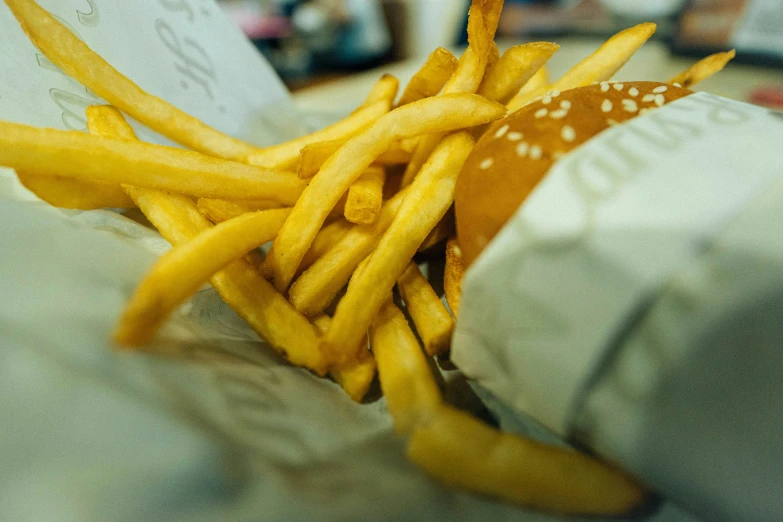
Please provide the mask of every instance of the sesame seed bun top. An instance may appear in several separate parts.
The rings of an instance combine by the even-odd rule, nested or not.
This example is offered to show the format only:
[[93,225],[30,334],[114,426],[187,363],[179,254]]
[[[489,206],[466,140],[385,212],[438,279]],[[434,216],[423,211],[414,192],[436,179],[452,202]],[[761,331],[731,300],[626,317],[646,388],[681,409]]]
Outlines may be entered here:
[[524,201],[558,158],[608,128],[682,97],[693,92],[678,86],[654,82],[601,82],[601,83],[562,92],[553,91],[492,125],[480,140],[464,165],[457,182],[455,196],[455,207],[457,235],[466,266],[470,265]]

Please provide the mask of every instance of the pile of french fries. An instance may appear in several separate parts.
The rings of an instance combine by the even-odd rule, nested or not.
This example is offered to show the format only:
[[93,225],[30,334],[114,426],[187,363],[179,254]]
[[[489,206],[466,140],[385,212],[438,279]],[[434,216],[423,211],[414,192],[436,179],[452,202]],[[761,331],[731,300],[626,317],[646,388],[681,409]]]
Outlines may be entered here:
[[[142,346],[153,338],[169,315],[208,281],[271,347],[293,364],[336,380],[354,400],[362,400],[377,372],[397,431],[408,439],[408,458],[447,484],[538,508],[574,513],[623,513],[643,500],[645,488],[613,467],[575,451],[547,446],[496,430],[445,403],[427,358],[447,353],[458,309],[463,268],[450,214],[457,175],[485,127],[546,93],[608,80],[656,30],[654,24],[642,24],[619,33],[552,84],[544,66],[559,46],[543,41],[514,46],[499,56],[494,40],[503,0],[474,0],[469,13],[469,45],[459,59],[443,48],[436,49],[400,94],[398,79],[383,75],[360,106],[346,118],[322,130],[273,147],[257,148],[220,132],[134,85],[33,0],[4,0],[32,42],[55,64],[110,104],[87,108],[88,134],[0,122],[0,164],[15,169],[22,184],[54,206],[84,209],[137,207],[174,247],[159,259],[131,296],[113,336],[120,346]],[[447,237],[445,288],[449,311],[412,259],[417,252],[441,244]],[[734,54],[722,53],[706,59],[670,81],[689,87],[720,69]],[[126,121],[123,112],[186,148],[182,149],[140,142]],[[416,332],[393,300],[395,285]],[[265,260],[258,247],[273,242]]]

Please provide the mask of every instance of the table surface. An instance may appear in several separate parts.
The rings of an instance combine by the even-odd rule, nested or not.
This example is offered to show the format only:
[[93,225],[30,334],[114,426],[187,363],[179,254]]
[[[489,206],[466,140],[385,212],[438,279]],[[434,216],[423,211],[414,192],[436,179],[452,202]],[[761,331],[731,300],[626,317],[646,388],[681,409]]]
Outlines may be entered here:
[[[304,89],[293,94],[294,101],[303,113],[327,121],[341,117],[361,103],[375,81],[384,73],[394,74],[404,86],[424,61],[424,57],[392,64],[327,83]],[[765,68],[730,63],[725,70],[698,85],[696,89],[742,101],[748,101],[749,94],[753,89],[764,86],[776,86],[783,89],[783,69]],[[647,42],[618,73],[615,78],[619,80],[650,80],[665,81],[694,63],[694,58],[672,56],[666,46],[659,42]],[[562,38],[557,40],[561,47],[548,63],[553,78],[556,78],[601,45],[602,40],[586,38]],[[520,42],[509,40],[502,40],[497,42],[501,51]]]

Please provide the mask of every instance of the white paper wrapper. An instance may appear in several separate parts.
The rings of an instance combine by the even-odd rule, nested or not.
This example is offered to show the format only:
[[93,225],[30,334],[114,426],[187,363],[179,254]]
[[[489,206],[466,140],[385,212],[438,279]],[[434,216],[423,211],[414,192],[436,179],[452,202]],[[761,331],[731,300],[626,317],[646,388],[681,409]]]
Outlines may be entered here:
[[[155,257],[169,247],[157,233],[110,211],[59,211],[39,201],[19,185],[11,171],[0,171],[0,474],[0,520],[267,520],[271,521],[364,520],[473,520],[542,521],[567,520],[455,492],[429,479],[405,459],[403,442],[393,434],[383,399],[363,405],[354,404],[335,384],[282,362],[210,288],[200,292],[171,318],[151,353],[118,353],[106,342],[122,306]],[[148,90],[226,132],[260,144],[279,141],[299,131],[300,121],[283,86],[263,59],[225,19],[212,0],[138,0],[131,2],[100,0],[41,1],[113,65]],[[41,126],[83,129],[85,106],[101,101],[53,67],[29,43],[4,4],[0,9],[0,119]],[[666,506],[653,517],[655,521],[682,520],[677,512]],[[167,142],[136,124],[142,140]]]
[[529,414],[558,434],[579,440],[648,480],[668,496],[709,520],[777,520],[783,517],[779,486],[783,481],[783,409],[783,353],[780,349],[783,290],[783,118],[771,111],[701,93],[692,95],[604,132],[559,161],[467,273],[452,358],[464,372],[514,410]]

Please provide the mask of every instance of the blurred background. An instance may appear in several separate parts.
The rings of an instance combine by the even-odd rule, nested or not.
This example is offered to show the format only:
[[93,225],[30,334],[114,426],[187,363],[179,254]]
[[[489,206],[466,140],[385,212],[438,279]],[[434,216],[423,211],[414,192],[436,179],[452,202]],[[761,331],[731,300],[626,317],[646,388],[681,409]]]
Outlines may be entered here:
[[[547,39],[561,44],[561,50],[553,59],[553,73],[557,73],[558,60],[585,55],[609,35],[640,21],[658,22],[658,31],[650,45],[655,51],[656,67],[663,71],[688,62],[683,57],[699,57],[716,51],[736,48],[738,54],[734,64],[735,79],[729,74],[724,91],[716,93],[772,107],[783,108],[783,11],[783,0],[506,0],[497,38],[501,49],[526,40]],[[467,13],[470,0],[222,0],[220,4],[274,66],[292,91],[329,83],[383,66],[418,62],[439,45],[458,51],[465,44]],[[401,81],[405,76],[405,69],[397,68]],[[643,75],[634,79],[653,79]]]

